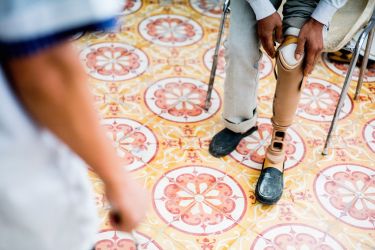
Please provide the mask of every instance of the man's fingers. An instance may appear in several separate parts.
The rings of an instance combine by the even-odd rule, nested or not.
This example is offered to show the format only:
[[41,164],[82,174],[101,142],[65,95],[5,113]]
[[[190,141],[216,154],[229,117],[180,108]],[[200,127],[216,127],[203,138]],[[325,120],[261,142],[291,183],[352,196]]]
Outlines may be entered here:
[[275,57],[275,50],[274,43],[272,37],[272,35],[267,41],[267,46],[269,51],[269,55],[273,58]]
[[315,50],[308,50],[305,57],[305,61],[304,74],[305,76],[309,75],[312,71],[314,67],[316,56],[317,58],[317,54]]
[[304,70],[304,76],[308,76],[312,72],[314,65],[309,63],[306,63]]
[[317,52],[313,57],[312,63],[311,61],[307,62],[307,60],[305,64],[304,75],[306,76],[312,73],[313,70],[317,62],[318,58],[320,54],[320,52]]
[[261,38],[261,40],[263,47],[266,52],[270,57],[274,58],[275,54],[275,50],[272,37],[270,34],[270,36]]
[[304,52],[305,45],[306,41],[305,38],[300,37],[298,40],[297,47],[295,53],[295,59],[298,60],[300,59]]
[[281,43],[283,39],[282,26],[280,25],[278,26],[277,26],[275,31],[276,37],[276,39],[278,43]]
[[305,54],[305,63],[304,74],[305,76],[312,73],[313,70],[319,56],[322,50],[322,47],[318,45],[309,43],[307,43],[306,46],[307,50]]

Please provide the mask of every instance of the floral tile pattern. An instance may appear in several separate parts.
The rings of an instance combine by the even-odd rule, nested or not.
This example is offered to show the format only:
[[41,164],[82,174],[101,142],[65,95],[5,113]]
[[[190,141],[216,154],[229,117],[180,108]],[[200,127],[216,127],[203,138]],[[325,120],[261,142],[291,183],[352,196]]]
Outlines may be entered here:
[[154,207],[160,217],[176,229],[188,234],[205,235],[215,234],[215,233],[228,230],[237,224],[235,223],[242,218],[247,208],[245,193],[237,182],[228,175],[218,170],[202,166],[185,166],[166,173],[155,185],[153,192]]
[[[319,79],[310,77],[307,81],[301,94],[301,97],[299,107],[296,113],[301,117],[315,121],[330,121],[332,120],[336,105],[339,99],[341,91],[341,88],[324,80]],[[349,96],[344,100],[344,104],[340,113],[339,118],[343,118],[350,114],[351,110],[352,112],[353,105]]]
[[[138,249],[159,250],[178,250],[321,249],[350,249],[369,250],[375,247],[375,72],[367,72],[358,102],[353,100],[357,70],[345,101],[328,155],[323,157],[321,153],[348,65],[329,62],[323,53],[314,71],[305,84],[294,124],[288,131],[288,143],[284,195],[276,206],[264,206],[256,201],[254,191],[266,148],[270,140],[273,95],[275,90],[274,61],[264,53],[259,63],[258,120],[259,131],[243,140],[231,155],[218,159],[208,154],[208,146],[212,136],[223,128],[221,118],[225,71],[225,50],[223,45],[219,51],[219,60],[210,110],[206,112],[203,108],[220,20],[222,0],[118,0],[124,11],[119,16],[119,26],[112,32],[95,32],[77,36],[75,41],[83,64],[89,77],[93,99],[103,127],[122,161],[124,168],[132,172],[135,178],[150,191],[153,205],[144,221],[132,235],[114,231],[108,220],[109,205],[104,194],[104,185],[94,172],[89,171],[101,224],[97,236],[96,250],[134,250],[137,242]],[[229,21],[224,32],[227,36]]]
[[[237,149],[230,154],[233,158],[244,165],[254,169],[261,170],[262,166],[265,156],[267,147],[271,141],[272,133],[272,129],[271,120],[263,118],[258,118],[258,131],[247,137],[243,139],[237,147]],[[290,128],[287,135],[286,140],[288,141],[288,145],[286,149],[287,159],[285,165],[285,169],[288,169],[298,165],[302,160],[305,154],[305,146],[303,140],[293,128]]]
[[145,39],[158,45],[167,46],[185,46],[190,45],[200,40],[203,35],[203,31],[201,26],[196,22],[183,16],[175,15],[158,15],[156,16],[148,17],[140,23],[139,28],[140,33]]
[[98,233],[95,250],[104,250],[127,249],[136,249],[138,246],[137,250],[158,250],[162,249],[155,241],[144,235],[138,232],[134,232],[134,236],[124,233],[116,231],[105,231]]
[[135,121],[122,118],[117,118],[115,119],[103,119],[102,124],[106,131],[108,137],[113,143],[113,145],[116,150],[118,155],[122,160],[122,164],[127,170],[132,171],[143,167],[152,160],[157,152],[158,145],[157,138],[150,129]]
[[81,52],[81,60],[85,61],[84,65],[91,76],[100,80],[111,81],[118,81],[127,80],[138,76],[143,73],[148,66],[148,60],[146,55],[140,50],[125,44],[117,43],[100,43],[91,46]]
[[204,15],[206,15],[210,17],[215,17],[219,18],[221,16],[222,10],[222,0],[191,0],[189,1],[193,9]]
[[363,136],[368,145],[371,150],[375,153],[375,119],[374,119],[370,121],[369,121],[364,128],[363,132]]
[[258,250],[265,249],[269,250],[284,249],[320,249],[341,250],[345,248],[331,236],[321,231],[310,226],[305,225],[293,224],[287,224],[285,225],[277,225],[258,236],[251,247],[251,249]]
[[[345,77],[348,70],[349,65],[347,64],[334,63],[329,61],[326,55],[327,54],[323,54],[323,61],[324,65],[328,67],[328,69],[339,75],[343,77]],[[364,81],[372,82],[375,81],[375,71],[374,69],[370,69],[365,75],[364,77]],[[360,71],[358,67],[356,67],[353,73],[353,80],[358,80],[359,73]]]
[[373,229],[375,225],[375,170],[358,165],[352,164],[343,164],[341,165],[335,165],[322,170],[316,179],[314,188],[318,199],[324,208],[330,213],[342,221],[356,227],[367,229]]
[[221,103],[220,98],[216,91],[213,91],[212,102],[209,112],[205,111],[204,107],[206,95],[206,85],[203,83],[197,80],[189,78],[168,78],[159,81],[149,87],[145,94],[145,101],[150,110],[164,119],[176,122],[193,122],[202,121],[212,116],[220,109]]
[[122,14],[127,15],[131,14],[137,11],[141,8],[142,4],[142,0],[118,0],[119,4],[123,11]]

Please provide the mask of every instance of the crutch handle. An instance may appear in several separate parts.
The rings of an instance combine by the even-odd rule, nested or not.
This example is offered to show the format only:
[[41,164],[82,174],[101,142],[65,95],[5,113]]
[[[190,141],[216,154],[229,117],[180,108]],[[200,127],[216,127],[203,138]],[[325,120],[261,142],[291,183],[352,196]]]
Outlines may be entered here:
[[229,6],[230,8],[230,0],[225,0],[223,4],[223,12],[224,12],[228,13],[230,10]]

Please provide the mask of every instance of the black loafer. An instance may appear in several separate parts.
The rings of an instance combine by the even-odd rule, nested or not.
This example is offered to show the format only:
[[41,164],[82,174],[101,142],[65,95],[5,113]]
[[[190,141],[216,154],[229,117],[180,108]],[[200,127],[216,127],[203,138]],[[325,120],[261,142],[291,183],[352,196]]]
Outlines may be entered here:
[[222,157],[227,155],[234,151],[242,139],[250,135],[257,130],[257,126],[254,126],[244,134],[238,133],[236,133],[226,128],[221,131],[214,136],[209,146],[209,152],[212,156],[217,157]]
[[256,186],[255,195],[257,200],[261,203],[268,205],[272,205],[278,202],[282,195],[284,186],[283,181],[283,173],[278,169],[271,167],[263,168],[260,175]]

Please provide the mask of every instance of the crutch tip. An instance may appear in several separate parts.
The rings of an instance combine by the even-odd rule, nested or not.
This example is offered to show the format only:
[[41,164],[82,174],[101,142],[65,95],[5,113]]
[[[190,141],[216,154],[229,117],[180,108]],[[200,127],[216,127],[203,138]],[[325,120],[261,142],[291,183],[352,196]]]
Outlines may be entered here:
[[209,102],[205,102],[205,104],[203,108],[206,112],[210,110],[209,109],[211,105],[212,104],[208,101]]
[[323,148],[322,155],[324,156],[328,155],[328,150],[326,147],[324,150]]

